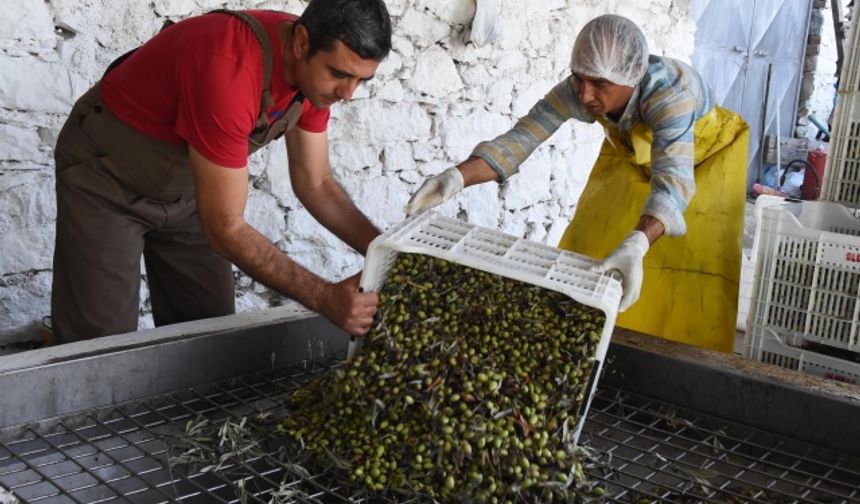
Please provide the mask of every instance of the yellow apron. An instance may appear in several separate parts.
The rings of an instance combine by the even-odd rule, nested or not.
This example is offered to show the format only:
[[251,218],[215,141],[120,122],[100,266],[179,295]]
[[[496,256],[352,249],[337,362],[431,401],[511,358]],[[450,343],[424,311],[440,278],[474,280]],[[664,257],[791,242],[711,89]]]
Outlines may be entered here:
[[[738,114],[722,108],[716,107],[695,123],[695,172],[696,192],[685,213],[687,234],[679,237],[662,236],[651,248],[644,259],[644,278],[640,298],[631,308],[618,316],[617,326],[701,347],[731,352],[735,336],[746,181],[746,167],[749,135],[748,126]],[[606,257],[636,227],[645,201],[650,191],[652,129],[640,123],[627,135],[604,123],[607,136],[576,209],[575,216],[562,237],[559,247],[596,258]]]

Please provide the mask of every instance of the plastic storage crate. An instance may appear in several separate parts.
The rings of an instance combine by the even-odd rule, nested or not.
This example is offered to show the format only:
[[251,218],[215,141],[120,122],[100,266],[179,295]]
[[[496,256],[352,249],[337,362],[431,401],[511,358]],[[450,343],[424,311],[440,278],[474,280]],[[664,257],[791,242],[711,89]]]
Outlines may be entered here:
[[840,76],[839,87],[840,92],[851,93],[860,92],[860,30],[857,29],[860,24],[855,8],[855,13],[853,14],[849,31],[846,35],[843,45],[845,49],[845,53]]
[[389,270],[398,254],[405,253],[423,254],[559,292],[584,305],[600,309],[605,315],[605,325],[595,351],[591,382],[588,386],[588,394],[573,439],[578,438],[599,377],[614,327],[622,291],[620,282],[611,276],[593,271],[596,261],[591,258],[454,219],[441,216],[428,210],[408,219],[393,227],[375,239],[369,246],[360,285],[366,291],[378,291],[383,285]]
[[758,254],[758,243],[760,239],[760,233],[763,209],[773,205],[785,203],[786,198],[778,196],[766,195],[761,195],[756,198],[753,215],[755,224],[752,247],[742,251],[742,258],[738,302],[738,311],[736,329],[740,331],[746,331],[750,312],[755,280],[755,273]]
[[768,363],[782,367],[847,383],[860,384],[860,363],[838,358],[810,350],[791,346],[781,339],[776,331],[765,327],[756,327],[746,334],[746,356],[754,360]]
[[855,352],[860,351],[860,240],[860,222],[847,208],[831,202],[806,201],[802,202],[789,202],[764,208],[759,233],[756,240],[758,251],[756,274],[748,332],[761,328],[772,329],[787,345],[800,346],[806,342],[814,342]]
[[837,101],[830,147],[822,185],[822,199],[846,205],[852,208],[860,208],[860,91],[848,94],[840,92]]
[[842,67],[836,104],[834,109],[830,148],[822,185],[822,199],[847,205],[852,208],[860,208],[860,31],[858,25],[860,16],[855,15],[852,20],[851,27],[845,41],[845,56]]

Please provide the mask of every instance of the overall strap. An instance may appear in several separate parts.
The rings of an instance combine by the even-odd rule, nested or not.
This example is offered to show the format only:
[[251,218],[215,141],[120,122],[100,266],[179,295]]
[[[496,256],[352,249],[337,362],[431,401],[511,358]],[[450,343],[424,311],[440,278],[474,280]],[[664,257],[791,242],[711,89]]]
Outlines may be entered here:
[[211,13],[220,13],[234,16],[246,23],[251,29],[259,43],[261,47],[263,56],[263,76],[262,95],[260,113],[260,117],[258,120],[258,127],[261,120],[263,125],[267,125],[266,115],[266,111],[272,106],[273,100],[269,87],[272,75],[272,65],[273,53],[270,39],[263,25],[254,17],[244,12],[225,9],[212,10]]

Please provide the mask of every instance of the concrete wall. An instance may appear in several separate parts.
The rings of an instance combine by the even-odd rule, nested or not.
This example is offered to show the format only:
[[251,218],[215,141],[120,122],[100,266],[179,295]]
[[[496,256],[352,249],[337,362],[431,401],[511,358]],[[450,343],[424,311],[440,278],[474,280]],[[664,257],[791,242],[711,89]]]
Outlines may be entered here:
[[[388,0],[395,23],[394,50],[378,71],[378,78],[359,91],[351,102],[334,106],[330,128],[332,166],[341,183],[373,221],[383,229],[403,219],[403,205],[422,179],[466,158],[474,144],[506,130],[567,72],[573,36],[587,20],[601,13],[616,12],[640,21],[654,52],[690,61],[695,29],[686,12],[686,2],[677,0],[502,0],[503,36],[491,45],[478,48],[462,40],[475,9],[474,0]],[[300,13],[306,3],[298,0],[273,1],[157,0],[149,2],[118,2],[107,0],[3,0],[0,15],[0,343],[35,337],[40,318],[48,316],[55,214],[52,150],[58,131],[75,99],[97,80],[110,60],[155,34],[165,19],[180,19],[216,8],[271,8]],[[522,174],[501,187],[493,183],[471,189],[441,210],[474,223],[555,245],[573,212],[603,136],[599,126],[568,123],[527,161]],[[284,147],[276,144],[253,156],[250,166],[252,176],[247,219],[291,257],[327,279],[341,279],[361,269],[363,260],[315,222],[291,192]],[[283,299],[237,271],[238,310],[247,311],[280,304]],[[145,282],[142,288],[141,327],[151,327]]]

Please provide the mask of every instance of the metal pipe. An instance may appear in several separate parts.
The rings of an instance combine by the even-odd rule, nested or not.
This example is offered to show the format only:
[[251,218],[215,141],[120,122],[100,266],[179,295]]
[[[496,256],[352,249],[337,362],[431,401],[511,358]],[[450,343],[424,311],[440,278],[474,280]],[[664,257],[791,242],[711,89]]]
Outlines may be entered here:
[[807,117],[819,130],[819,132],[824,134],[827,138],[827,141],[829,141],[830,133],[829,128],[820,121],[817,117],[810,113]]
[[766,77],[764,100],[763,99],[760,132],[760,142],[759,146],[760,150],[760,161],[757,168],[756,183],[761,183],[762,177],[762,168],[766,160],[765,137],[767,113],[767,108],[769,100],[769,91],[772,69],[772,64],[768,64],[767,79]]

